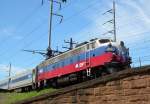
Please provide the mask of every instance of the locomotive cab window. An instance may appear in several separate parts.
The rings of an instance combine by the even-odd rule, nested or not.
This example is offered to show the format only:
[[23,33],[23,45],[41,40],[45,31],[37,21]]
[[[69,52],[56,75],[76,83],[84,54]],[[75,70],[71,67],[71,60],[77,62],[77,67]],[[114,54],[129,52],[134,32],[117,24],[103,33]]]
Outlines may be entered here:
[[102,39],[98,41],[101,43],[107,43],[111,41],[108,39]]
[[59,63],[57,63],[57,68],[59,68]]

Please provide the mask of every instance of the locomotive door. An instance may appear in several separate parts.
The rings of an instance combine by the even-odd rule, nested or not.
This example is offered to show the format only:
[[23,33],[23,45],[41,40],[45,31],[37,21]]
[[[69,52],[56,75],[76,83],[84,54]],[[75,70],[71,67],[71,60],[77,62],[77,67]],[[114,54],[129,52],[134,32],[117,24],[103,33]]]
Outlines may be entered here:
[[86,49],[86,54],[85,52],[86,60],[86,66],[89,67],[90,67],[90,44],[87,44]]

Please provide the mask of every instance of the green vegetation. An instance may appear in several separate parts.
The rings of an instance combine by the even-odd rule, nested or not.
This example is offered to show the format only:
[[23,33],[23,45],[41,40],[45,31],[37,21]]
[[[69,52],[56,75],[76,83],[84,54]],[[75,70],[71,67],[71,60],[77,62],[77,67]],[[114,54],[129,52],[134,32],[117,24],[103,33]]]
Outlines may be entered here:
[[14,92],[10,93],[1,93],[0,95],[1,96],[3,96],[3,98],[2,100],[0,96],[0,98],[0,103],[2,104],[2,103],[6,104],[10,104],[18,101],[26,99],[37,96],[42,94],[49,93],[50,93],[56,90],[57,89],[49,88],[48,89],[44,89],[40,91],[34,91],[19,93]]

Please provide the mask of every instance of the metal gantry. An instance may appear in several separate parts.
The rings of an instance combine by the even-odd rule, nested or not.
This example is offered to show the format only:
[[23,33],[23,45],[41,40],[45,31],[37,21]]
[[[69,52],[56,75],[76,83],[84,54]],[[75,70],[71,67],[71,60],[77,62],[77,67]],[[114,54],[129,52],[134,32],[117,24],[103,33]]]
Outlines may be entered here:
[[75,44],[76,44],[78,43],[74,42],[72,38],[70,38],[70,41],[63,40],[65,41],[63,42],[69,44],[69,47],[62,47],[67,49],[69,50],[72,50]]
[[105,33],[104,34],[104,35],[110,33],[114,35],[114,39],[113,39],[115,43],[117,41],[116,32],[116,5],[115,7],[116,4],[114,0],[113,2],[113,8],[109,10],[104,13],[103,14],[103,15],[107,13],[109,13],[113,14],[113,19],[110,20],[105,22],[103,25],[107,24],[108,23],[114,24],[113,25],[113,30],[108,31]]

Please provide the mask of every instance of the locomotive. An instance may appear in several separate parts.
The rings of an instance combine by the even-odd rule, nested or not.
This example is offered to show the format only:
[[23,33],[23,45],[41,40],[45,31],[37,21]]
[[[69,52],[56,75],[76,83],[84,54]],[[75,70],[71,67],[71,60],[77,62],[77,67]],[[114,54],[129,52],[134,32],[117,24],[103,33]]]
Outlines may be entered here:
[[128,67],[130,67],[131,61],[131,59],[129,55],[129,49],[125,47],[124,43],[123,41],[115,42],[109,39],[100,39],[96,38],[89,41],[84,42],[77,45],[76,46],[76,47],[72,49],[57,55],[47,60],[42,61],[42,62],[33,69],[32,70],[25,73],[23,73],[14,77],[10,77],[9,80],[10,83],[8,83],[8,80],[3,80],[5,81],[0,82],[0,88],[12,90],[20,89],[23,90],[27,90],[45,87],[46,86],[52,86],[56,87],[57,86],[66,85],[69,83],[80,82],[91,79],[99,77],[104,75],[109,74],[120,71]]

